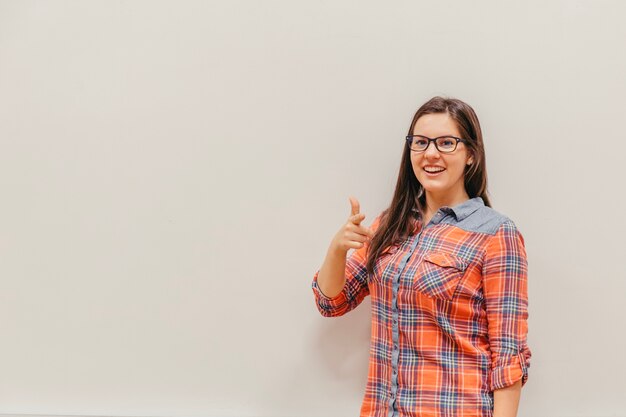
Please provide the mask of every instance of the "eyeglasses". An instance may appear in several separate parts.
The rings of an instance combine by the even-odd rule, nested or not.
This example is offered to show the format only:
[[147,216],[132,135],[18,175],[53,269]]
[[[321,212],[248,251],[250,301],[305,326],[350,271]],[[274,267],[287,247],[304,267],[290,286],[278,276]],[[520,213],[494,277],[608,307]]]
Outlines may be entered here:
[[407,144],[412,151],[417,152],[422,152],[426,150],[431,142],[434,142],[438,151],[444,153],[450,153],[455,151],[459,142],[467,143],[467,140],[451,136],[443,136],[435,138],[431,138],[421,135],[408,135],[406,138]]

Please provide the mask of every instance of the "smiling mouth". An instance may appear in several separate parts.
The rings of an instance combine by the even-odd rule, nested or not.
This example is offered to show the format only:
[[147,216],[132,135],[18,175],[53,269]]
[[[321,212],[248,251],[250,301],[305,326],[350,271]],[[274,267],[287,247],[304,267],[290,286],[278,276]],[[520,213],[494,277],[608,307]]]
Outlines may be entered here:
[[443,169],[439,169],[435,171],[429,171],[425,169],[422,169],[429,175],[436,175],[446,170],[445,169],[444,167]]

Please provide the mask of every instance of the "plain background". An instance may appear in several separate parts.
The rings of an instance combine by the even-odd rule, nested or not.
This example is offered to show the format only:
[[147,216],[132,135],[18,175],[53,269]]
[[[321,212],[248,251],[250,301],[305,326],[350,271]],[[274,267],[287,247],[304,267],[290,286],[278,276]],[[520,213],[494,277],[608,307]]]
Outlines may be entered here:
[[459,98],[472,105],[481,120],[486,146],[489,189],[494,208],[513,219],[525,237],[529,261],[529,343],[533,356],[518,416],[625,416],[626,334],[624,152],[626,6],[621,1],[428,1],[221,1],[1,1],[0,11],[0,413],[132,416],[357,416],[366,383],[370,298],[348,315],[328,320],[315,307],[310,281],[323,260],[331,239],[350,214],[349,195],[359,199],[367,224],[390,203],[409,122],[416,109],[435,94]]

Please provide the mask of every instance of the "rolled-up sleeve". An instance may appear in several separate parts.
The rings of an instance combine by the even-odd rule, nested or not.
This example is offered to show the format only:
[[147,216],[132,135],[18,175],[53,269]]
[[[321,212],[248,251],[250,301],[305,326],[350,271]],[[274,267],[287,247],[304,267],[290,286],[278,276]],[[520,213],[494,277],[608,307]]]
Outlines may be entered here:
[[507,219],[490,239],[487,245],[483,265],[483,288],[488,326],[488,332],[491,354],[490,389],[495,390],[509,386],[520,380],[524,386],[528,378],[528,369],[530,365],[531,352],[527,344],[528,320],[528,266],[524,238],[511,219]]
[[[318,277],[320,270],[318,269],[313,276],[312,287],[317,307],[320,313],[326,317],[334,317],[343,315],[357,307],[369,293],[366,266],[369,242],[365,242],[363,247],[353,251],[346,259],[345,277],[346,281],[342,291],[334,297],[327,297],[321,290],[318,285]],[[382,215],[378,215],[369,227],[374,231],[377,229]]]

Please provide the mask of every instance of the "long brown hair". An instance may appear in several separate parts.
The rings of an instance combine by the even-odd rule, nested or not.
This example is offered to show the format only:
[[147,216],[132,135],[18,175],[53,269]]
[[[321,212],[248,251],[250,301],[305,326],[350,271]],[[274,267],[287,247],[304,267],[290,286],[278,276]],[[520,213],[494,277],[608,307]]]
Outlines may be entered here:
[[[377,258],[383,254],[384,250],[406,238],[416,232],[417,219],[423,217],[426,205],[426,193],[421,183],[417,179],[412,167],[410,149],[403,141],[403,152],[395,190],[390,206],[382,212],[380,222],[368,249],[368,258],[366,266],[368,275],[372,276]],[[437,113],[446,113],[455,121],[461,137],[469,141],[465,144],[473,158],[473,164],[465,166],[464,183],[466,191],[470,198],[481,196],[486,206],[492,207],[487,194],[487,178],[485,154],[482,134],[479,121],[472,107],[458,99],[435,96],[422,105],[415,113],[407,134],[411,135],[418,119],[423,115]],[[417,209],[417,218],[413,209]]]

